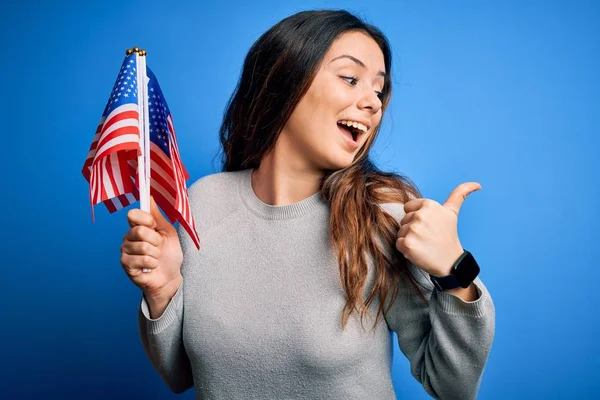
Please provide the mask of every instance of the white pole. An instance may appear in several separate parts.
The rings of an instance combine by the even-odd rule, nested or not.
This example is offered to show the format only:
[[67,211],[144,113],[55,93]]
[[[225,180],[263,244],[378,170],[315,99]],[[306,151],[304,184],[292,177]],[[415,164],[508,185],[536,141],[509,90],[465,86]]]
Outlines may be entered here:
[[146,120],[147,102],[145,98],[146,94],[145,85],[146,79],[144,57],[139,56],[138,52],[135,53],[137,69],[137,94],[139,114],[140,147],[141,151],[138,157],[139,192],[140,196],[140,209],[147,212],[150,212],[150,206],[146,175],[146,131]]
[[150,210],[151,174],[150,141],[149,112],[148,99],[148,87],[149,79],[147,75],[146,57],[146,53],[144,50],[144,56],[141,57],[143,66],[142,72],[143,76],[144,108],[144,135],[145,143],[144,147],[145,159],[145,178],[147,205],[147,212],[151,211]]

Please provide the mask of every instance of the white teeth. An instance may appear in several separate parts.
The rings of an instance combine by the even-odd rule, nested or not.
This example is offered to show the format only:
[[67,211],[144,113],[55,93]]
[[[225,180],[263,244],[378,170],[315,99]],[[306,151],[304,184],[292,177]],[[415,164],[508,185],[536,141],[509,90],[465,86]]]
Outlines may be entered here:
[[368,128],[364,125],[358,122],[346,120],[342,120],[338,122],[345,125],[346,125],[350,127],[353,127],[358,129],[365,133],[368,131]]

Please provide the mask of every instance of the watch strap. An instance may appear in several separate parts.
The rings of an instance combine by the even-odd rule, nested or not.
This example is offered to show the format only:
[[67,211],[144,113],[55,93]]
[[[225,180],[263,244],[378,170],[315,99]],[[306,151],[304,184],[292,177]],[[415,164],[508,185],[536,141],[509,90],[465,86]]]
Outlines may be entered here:
[[[467,287],[475,278],[479,272],[479,267],[471,254],[466,250],[464,250],[463,254],[456,260],[451,269],[450,274],[442,277],[439,277],[430,275],[430,279],[437,290],[443,291],[460,287]],[[468,271],[467,277],[465,277],[465,272]],[[469,282],[460,282],[466,280]],[[461,265],[462,261],[465,265]]]
[[430,274],[430,278],[434,286],[440,291],[444,291],[450,289],[458,288],[460,285],[455,275],[450,274],[446,276],[441,277],[431,276]]

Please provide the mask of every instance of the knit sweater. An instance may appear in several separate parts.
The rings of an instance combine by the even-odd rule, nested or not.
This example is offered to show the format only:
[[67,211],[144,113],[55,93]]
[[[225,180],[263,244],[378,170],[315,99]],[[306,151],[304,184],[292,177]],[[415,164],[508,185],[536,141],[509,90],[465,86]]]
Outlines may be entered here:
[[[271,399],[388,400],[396,398],[391,377],[392,334],[396,332],[400,351],[409,359],[411,372],[431,397],[443,399],[475,399],[495,334],[495,308],[489,293],[479,277],[474,281],[479,297],[476,301],[466,302],[457,296],[434,288],[426,273],[407,261],[407,266],[428,300],[426,304],[406,281],[401,282],[396,300],[387,315],[372,329],[380,298],[369,306],[369,318],[362,321],[355,311],[342,331],[341,314],[346,301],[329,235],[329,206],[320,192],[294,204],[279,206],[267,205],[256,196],[251,185],[251,169],[241,171],[215,173],[197,180],[189,189],[189,199],[201,241],[199,251],[180,225],[177,230],[183,251],[182,283],[162,315],[151,320],[146,299],[142,296],[138,313],[139,331],[147,356],[159,375],[173,392],[180,393],[194,386],[196,399]],[[400,222],[404,214],[403,204],[386,203],[379,206]],[[376,275],[370,262],[364,300],[372,287]]]

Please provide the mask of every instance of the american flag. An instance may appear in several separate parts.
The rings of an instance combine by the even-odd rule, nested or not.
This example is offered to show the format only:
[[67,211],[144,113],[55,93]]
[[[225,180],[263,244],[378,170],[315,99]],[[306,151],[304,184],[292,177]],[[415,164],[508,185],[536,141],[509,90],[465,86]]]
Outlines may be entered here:
[[[138,90],[136,53],[132,53],[125,58],[117,79],[99,123],[82,170],[83,175],[90,185],[90,197],[93,217],[93,206],[102,201],[111,214],[139,200],[138,154],[141,154],[139,119]],[[190,178],[182,163],[177,145],[172,117],[155,75],[146,67],[148,79],[148,106],[150,154],[150,193],[171,222],[179,221],[199,249],[200,243],[190,206],[185,181]]]
[[131,53],[124,61],[108,101],[96,130],[95,134],[82,170],[83,175],[90,185],[90,196],[93,217],[93,206],[102,201],[111,213],[131,204],[139,199],[139,186],[137,182],[137,160],[140,150],[139,110],[137,94],[137,66],[135,53]]

